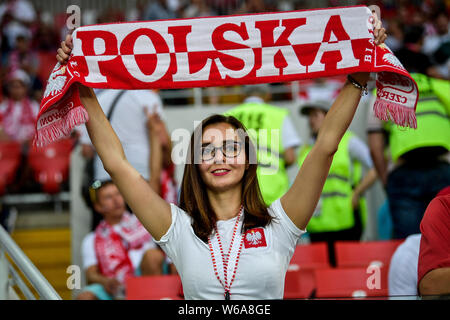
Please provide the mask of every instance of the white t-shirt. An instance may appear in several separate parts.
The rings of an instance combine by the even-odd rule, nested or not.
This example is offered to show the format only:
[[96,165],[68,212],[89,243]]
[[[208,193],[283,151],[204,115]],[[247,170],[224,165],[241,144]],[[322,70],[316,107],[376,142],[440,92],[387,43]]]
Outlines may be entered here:
[[[150,113],[156,105],[156,111],[163,120],[162,102],[158,94],[150,90],[127,90],[120,98],[113,112],[110,122],[122,145],[127,159],[130,163],[145,179],[149,179],[149,157],[150,147],[148,139],[146,124],[147,119],[144,111],[145,107]],[[106,89],[108,90],[102,90],[97,94],[98,100],[105,114],[107,116],[114,100],[121,90]],[[97,155],[94,160],[94,179],[103,180],[110,180],[109,174],[104,169],[100,159]],[[82,144],[91,144],[86,128],[82,125],[80,140]]]
[[418,295],[417,289],[418,273],[418,263],[420,247],[421,234],[415,234],[407,237],[405,241],[399,246],[393,255],[390,263],[388,280],[389,282],[389,296],[413,296]]
[[[86,235],[82,242],[81,251],[83,266],[85,270],[90,267],[98,264],[97,256],[95,250],[95,232],[91,232]],[[135,270],[139,268],[142,258],[145,252],[150,249],[156,248],[157,247],[152,239],[147,242],[139,249],[133,249],[128,251],[128,255]],[[113,228],[115,232],[119,233],[120,231],[119,225],[114,225]]]
[[[290,261],[295,249],[297,241],[305,231],[298,229],[284,211],[278,198],[269,208],[269,212],[275,219],[263,229],[266,242],[266,246],[247,248],[243,245],[235,278],[230,290],[231,300],[246,299],[283,299],[285,275]],[[193,299],[224,300],[224,289],[215,275],[210,252],[208,244],[199,239],[195,234],[191,225],[193,220],[187,213],[171,203],[172,222],[168,231],[159,241],[155,240],[172,260],[176,267],[182,281],[185,299]],[[234,226],[237,218],[218,221],[217,225],[224,251],[228,251],[229,244],[231,240]],[[239,231],[242,224],[243,216],[239,225]],[[220,253],[217,257],[221,259]]]

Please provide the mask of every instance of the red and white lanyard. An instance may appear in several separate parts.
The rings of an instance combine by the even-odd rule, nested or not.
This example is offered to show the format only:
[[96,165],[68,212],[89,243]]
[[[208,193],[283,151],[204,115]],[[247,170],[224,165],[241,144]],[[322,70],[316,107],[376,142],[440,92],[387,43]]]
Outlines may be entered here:
[[[243,210],[243,206],[241,206],[234,226],[233,233],[229,248],[227,253],[225,256],[220,236],[216,224],[215,229],[216,238],[211,236],[208,239],[208,243],[211,255],[214,271],[217,278],[225,291],[224,294],[226,300],[230,300],[230,289],[235,277],[240,255],[242,250],[244,238],[240,232],[238,232],[238,227]],[[216,259],[217,253],[219,250],[222,257],[222,259]],[[219,275],[218,269],[219,269],[223,272]],[[221,278],[221,274],[223,274],[223,281]],[[236,238],[241,240],[239,241],[234,239]]]

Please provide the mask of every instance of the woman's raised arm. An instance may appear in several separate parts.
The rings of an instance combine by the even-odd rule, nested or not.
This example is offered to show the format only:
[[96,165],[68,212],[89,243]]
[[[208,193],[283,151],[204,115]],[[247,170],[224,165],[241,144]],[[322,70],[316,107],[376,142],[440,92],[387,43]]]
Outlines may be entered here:
[[[285,212],[299,229],[305,229],[314,211],[323,189],[334,155],[343,136],[350,124],[353,118],[360,100],[361,92],[355,85],[347,81],[326,116],[320,130],[315,144],[302,165],[292,186],[281,199],[281,203]],[[383,43],[386,38],[385,30],[382,26],[376,14],[374,14],[374,28],[375,44]],[[366,85],[370,75],[369,73],[357,73],[350,75],[354,80],[362,86]]]
[[[155,192],[151,188],[146,180],[141,176],[137,170],[133,168],[127,160],[119,139],[114,131],[100,106],[93,89],[77,83],[79,89],[81,101],[87,111],[89,116],[89,120],[86,125],[89,136],[102,162],[105,169],[109,174],[121,193],[127,203],[142,223],[155,239],[158,240],[166,233],[170,226],[171,222],[171,218],[170,205],[165,201]],[[58,61],[63,64],[67,63],[72,47],[72,39],[69,34],[64,42],[63,40],[57,56]]]

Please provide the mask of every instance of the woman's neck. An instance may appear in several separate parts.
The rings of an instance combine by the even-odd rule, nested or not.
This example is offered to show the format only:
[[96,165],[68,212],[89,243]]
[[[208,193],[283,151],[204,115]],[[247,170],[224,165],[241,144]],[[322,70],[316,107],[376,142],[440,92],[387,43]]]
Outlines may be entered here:
[[237,216],[240,207],[242,203],[242,193],[241,186],[224,192],[207,191],[210,203],[212,208],[216,214],[218,220],[228,220],[233,218]]

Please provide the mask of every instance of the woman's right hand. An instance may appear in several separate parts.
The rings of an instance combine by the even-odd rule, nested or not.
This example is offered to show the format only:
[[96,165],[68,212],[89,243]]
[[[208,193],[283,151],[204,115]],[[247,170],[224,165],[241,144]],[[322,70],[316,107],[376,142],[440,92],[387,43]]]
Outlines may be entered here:
[[57,60],[60,64],[64,65],[68,62],[71,52],[73,48],[72,36],[73,35],[69,34],[66,37],[65,41],[61,41],[61,47],[57,50],[57,54],[56,56]]

